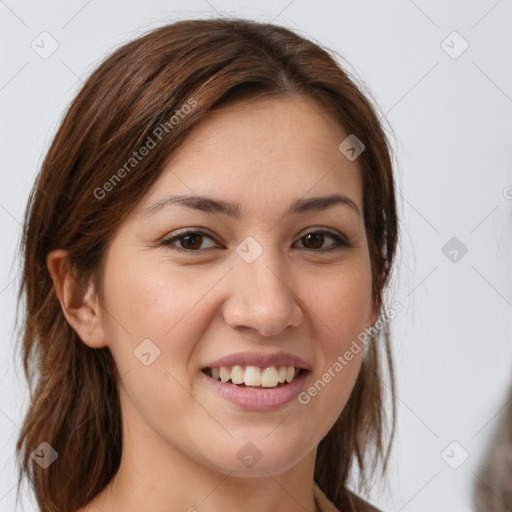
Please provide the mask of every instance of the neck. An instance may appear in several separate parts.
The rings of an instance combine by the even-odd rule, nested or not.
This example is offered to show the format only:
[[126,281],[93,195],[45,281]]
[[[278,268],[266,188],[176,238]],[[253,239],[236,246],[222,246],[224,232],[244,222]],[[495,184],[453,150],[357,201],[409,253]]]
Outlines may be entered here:
[[137,425],[123,423],[123,450],[119,470],[107,486],[93,501],[91,510],[96,511],[96,507],[103,512],[150,510],[154,512],[207,512],[230,511],[259,512],[263,510],[275,512],[318,511],[314,498],[314,470],[316,450],[310,453],[290,469],[278,474],[271,474],[263,469],[262,476],[243,476],[230,472],[223,472],[217,468],[211,467],[194,457],[184,453],[160,437],[141,420]]

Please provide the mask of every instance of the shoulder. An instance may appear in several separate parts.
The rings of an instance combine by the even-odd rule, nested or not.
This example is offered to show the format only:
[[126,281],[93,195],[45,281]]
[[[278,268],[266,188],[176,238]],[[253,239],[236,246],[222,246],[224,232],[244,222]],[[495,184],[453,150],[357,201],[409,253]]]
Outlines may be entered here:
[[354,512],[381,512],[381,511],[369,503],[353,493],[349,491],[347,491],[349,501],[351,505]]
[[[350,491],[347,489],[347,504],[350,508],[350,512],[381,512],[380,510]],[[315,481],[314,492],[315,499],[321,512],[341,512],[329,499]],[[344,508],[343,512],[345,512]]]

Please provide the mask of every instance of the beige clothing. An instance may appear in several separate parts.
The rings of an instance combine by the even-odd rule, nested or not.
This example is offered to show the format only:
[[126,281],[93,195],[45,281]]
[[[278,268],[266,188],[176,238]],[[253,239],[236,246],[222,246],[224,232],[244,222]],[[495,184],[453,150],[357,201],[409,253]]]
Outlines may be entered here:
[[[341,511],[329,500],[325,494],[315,482],[314,487],[314,497],[317,505],[321,512],[348,512],[350,511]],[[377,512],[381,512],[380,511],[365,501],[358,497],[354,494],[349,492],[349,494],[353,507],[350,512]]]
[[314,490],[314,495],[315,501],[320,511],[321,512],[339,512],[337,508],[334,505],[327,497],[320,488],[315,481]]

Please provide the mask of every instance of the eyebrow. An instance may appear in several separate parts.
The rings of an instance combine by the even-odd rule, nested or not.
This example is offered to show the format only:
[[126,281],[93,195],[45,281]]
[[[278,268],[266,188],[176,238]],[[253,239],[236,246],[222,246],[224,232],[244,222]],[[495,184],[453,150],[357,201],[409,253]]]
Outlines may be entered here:
[[[170,205],[180,205],[210,213],[221,214],[236,218],[240,218],[241,208],[239,203],[205,196],[191,195],[169,195],[152,204],[147,205],[142,212],[143,217],[149,216],[154,214],[163,208]],[[327,196],[307,198],[298,200],[293,203],[288,210],[287,215],[299,214],[326,209],[336,205],[344,205],[352,209],[358,215],[360,215],[360,211],[356,203],[349,198],[345,196],[337,194]]]

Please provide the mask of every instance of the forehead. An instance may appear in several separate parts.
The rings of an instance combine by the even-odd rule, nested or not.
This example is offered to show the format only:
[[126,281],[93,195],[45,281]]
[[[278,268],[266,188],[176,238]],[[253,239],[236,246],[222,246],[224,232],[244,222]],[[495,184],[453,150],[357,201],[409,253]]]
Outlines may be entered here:
[[300,196],[339,193],[347,195],[362,208],[362,181],[358,162],[348,160],[337,147],[349,135],[328,110],[315,100],[297,95],[277,99],[262,98],[238,101],[211,112],[188,136],[172,156],[161,175],[139,206],[140,211],[149,203],[161,199],[162,194],[173,193],[223,196],[258,208],[276,205],[283,201],[287,203]]

